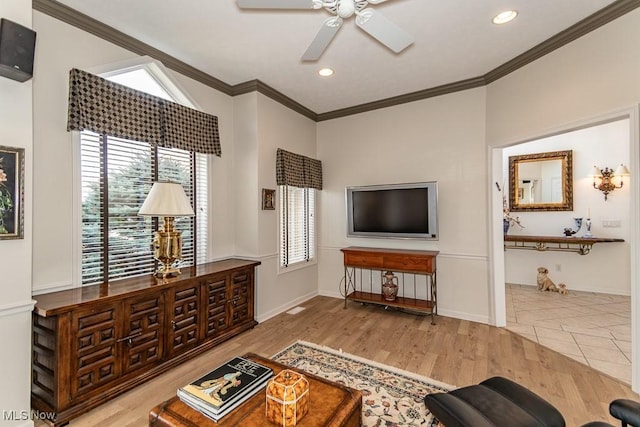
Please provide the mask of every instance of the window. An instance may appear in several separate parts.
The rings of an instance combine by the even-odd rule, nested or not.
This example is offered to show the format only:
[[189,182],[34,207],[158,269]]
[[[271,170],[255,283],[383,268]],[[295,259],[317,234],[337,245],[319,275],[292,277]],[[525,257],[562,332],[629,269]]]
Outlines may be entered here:
[[[85,285],[126,277],[152,273],[157,268],[151,249],[152,234],[158,227],[158,219],[138,216],[137,213],[154,181],[173,181],[182,185],[196,213],[196,217],[177,217],[174,226],[183,233],[183,267],[207,261],[207,155],[176,149],[158,147],[149,143],[122,139],[83,130],[80,134],[80,153],[82,200],[82,243],[81,282]],[[104,78],[168,99],[173,99],[157,80],[144,67],[109,75]]]
[[315,258],[315,190],[311,188],[301,188],[284,185],[280,185],[280,234],[281,238],[280,267],[289,267],[293,265],[310,261]]

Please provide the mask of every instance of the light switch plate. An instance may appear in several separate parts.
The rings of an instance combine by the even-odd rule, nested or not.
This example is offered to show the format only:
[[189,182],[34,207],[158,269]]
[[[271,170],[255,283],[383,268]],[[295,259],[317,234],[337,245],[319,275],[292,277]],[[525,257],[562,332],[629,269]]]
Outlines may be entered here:
[[605,228],[620,228],[621,226],[621,220],[603,220],[602,223],[602,227]]

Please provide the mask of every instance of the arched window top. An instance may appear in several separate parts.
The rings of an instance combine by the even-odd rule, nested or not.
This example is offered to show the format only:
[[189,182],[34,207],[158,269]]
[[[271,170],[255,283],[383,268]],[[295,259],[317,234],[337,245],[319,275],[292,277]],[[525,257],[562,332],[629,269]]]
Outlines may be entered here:
[[182,105],[199,110],[202,110],[189,95],[171,75],[169,71],[162,63],[147,56],[143,56],[137,58],[104,65],[87,70],[90,72],[108,80],[121,84]]

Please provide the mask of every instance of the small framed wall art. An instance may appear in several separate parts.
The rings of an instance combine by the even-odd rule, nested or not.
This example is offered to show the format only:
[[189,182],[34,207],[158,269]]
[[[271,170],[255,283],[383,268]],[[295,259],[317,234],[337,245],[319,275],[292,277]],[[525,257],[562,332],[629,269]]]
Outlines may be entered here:
[[9,239],[22,239],[24,230],[24,149],[0,146],[0,240]]
[[264,189],[263,187],[262,192],[262,210],[274,210],[275,208],[275,190],[273,189]]

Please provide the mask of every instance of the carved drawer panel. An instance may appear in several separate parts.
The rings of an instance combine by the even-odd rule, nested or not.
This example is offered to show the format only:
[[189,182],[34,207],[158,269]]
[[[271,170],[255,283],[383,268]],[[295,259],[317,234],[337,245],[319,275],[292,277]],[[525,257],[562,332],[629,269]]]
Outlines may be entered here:
[[73,341],[74,348],[71,354],[77,354],[75,361],[75,366],[72,366],[71,391],[72,396],[83,393],[101,386],[117,378],[120,372],[117,355],[117,342],[116,333],[118,314],[118,306],[114,304],[102,308],[75,312],[72,317],[72,335],[77,338]]
[[251,271],[240,271],[242,272],[237,272],[232,275],[232,282],[230,292],[231,294],[229,299],[231,312],[231,324],[234,325],[253,317],[253,306],[248,303],[253,301],[252,294],[253,287],[251,286],[252,280],[251,275]]
[[198,325],[199,313],[199,304],[200,288],[199,284],[190,284],[189,286],[177,288],[169,293],[172,300],[169,305],[171,312],[169,339],[169,350],[173,353],[185,350],[194,346],[198,343],[199,337],[199,329]]
[[207,321],[206,334],[208,337],[217,335],[226,329],[229,325],[226,306],[227,306],[227,281],[225,276],[210,279],[206,282],[207,312]]
[[163,296],[159,295],[145,296],[134,299],[126,300],[124,306],[124,324],[123,337],[118,340],[123,343],[124,356],[122,361],[126,364],[123,368],[125,372],[137,369],[158,361],[162,358],[163,353],[162,330],[164,313]]

